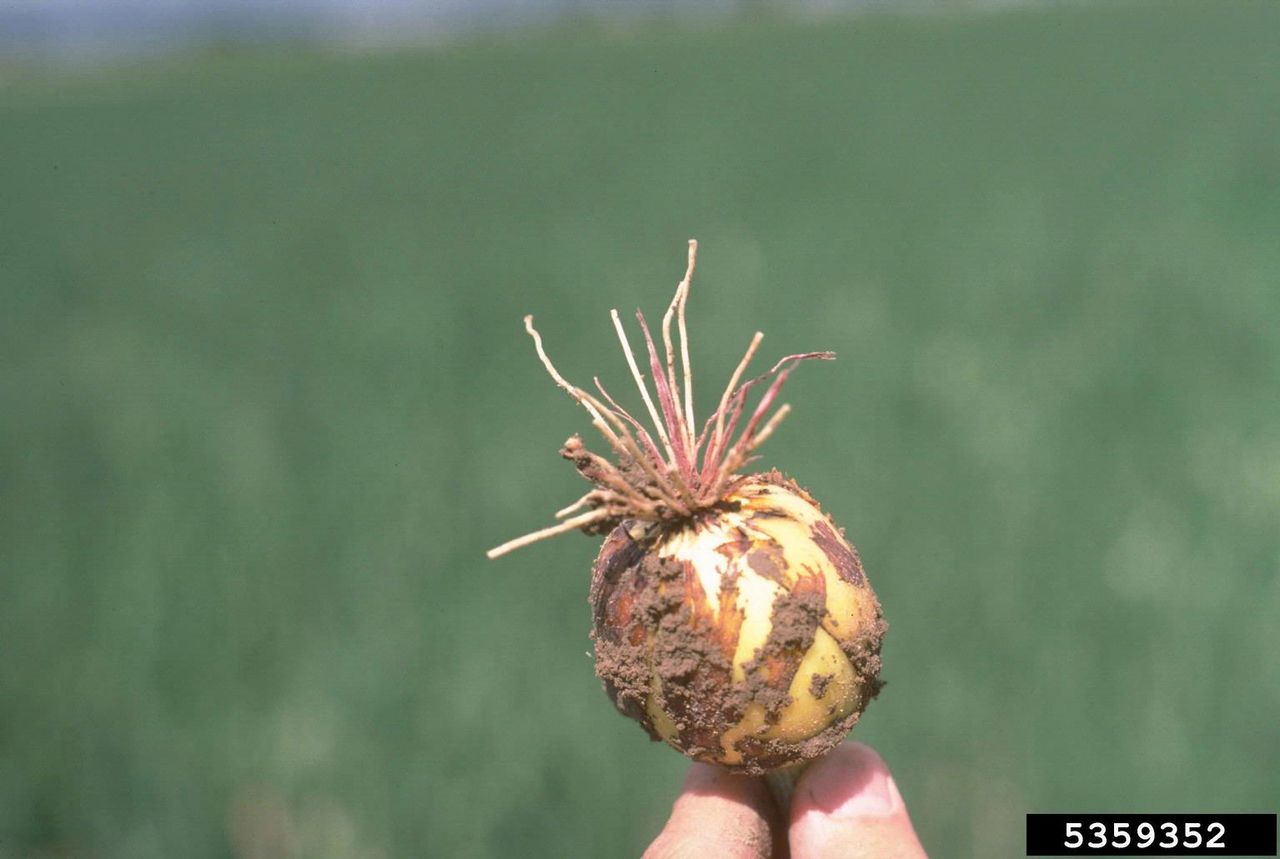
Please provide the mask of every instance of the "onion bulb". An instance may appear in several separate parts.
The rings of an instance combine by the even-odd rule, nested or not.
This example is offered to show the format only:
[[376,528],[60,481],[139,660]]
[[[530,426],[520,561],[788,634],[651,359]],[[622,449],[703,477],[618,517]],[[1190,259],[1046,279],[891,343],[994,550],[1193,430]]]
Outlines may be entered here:
[[[611,315],[625,356],[654,429],[652,434],[594,379],[597,395],[566,382],[549,360],[530,316],[524,322],[542,362],[556,383],[584,407],[615,456],[614,462],[590,451],[576,435],[560,451],[593,486],[581,499],[557,513],[560,523],[491,549],[490,558],[553,535],[579,529],[605,538],[594,565],[590,589],[596,671],[616,709],[640,723],[653,739],[663,741],[690,757],[748,774],[761,774],[810,761],[840,743],[880,688],[880,650],[886,624],[855,549],[809,494],[779,472],[740,474],[790,409],[786,404],[770,412],[787,377],[800,361],[835,358],[829,351],[787,356],[762,375],[739,384],[761,340],[756,332],[709,419],[696,429],[685,310],[696,259],[696,242],[689,242],[688,268],[662,321],[663,361],[643,315],[637,311],[656,405],[616,310]],[[754,409],[746,410],[748,395],[759,386],[764,391]],[[673,321],[679,336],[679,379],[672,335]]]

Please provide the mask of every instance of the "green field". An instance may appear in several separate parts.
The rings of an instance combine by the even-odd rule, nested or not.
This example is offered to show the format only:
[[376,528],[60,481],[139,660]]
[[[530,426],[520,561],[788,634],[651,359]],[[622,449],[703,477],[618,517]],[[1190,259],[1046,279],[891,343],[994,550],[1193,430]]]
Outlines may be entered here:
[[636,856],[661,825],[686,764],[614,713],[591,671],[585,591],[597,541],[574,534],[489,563],[485,548],[542,525],[583,486],[555,449],[588,422],[543,374],[519,320],[532,311],[563,373],[623,389],[628,377],[607,317],[611,307],[660,315],[682,270],[685,239],[702,242],[690,313],[703,411],[757,327],[767,332],[760,360],[811,349],[836,349],[839,362],[803,367],[787,388],[795,411],[764,451],[817,496],[857,543],[890,620],[884,691],[857,730],[892,766],[934,856],[1020,856],[1026,810],[1275,811],[1280,773],[1280,5],[1223,3],[1084,6],[1030,11],[571,30],[377,55],[290,51],[196,58],[92,75],[14,73],[0,85],[0,858]]

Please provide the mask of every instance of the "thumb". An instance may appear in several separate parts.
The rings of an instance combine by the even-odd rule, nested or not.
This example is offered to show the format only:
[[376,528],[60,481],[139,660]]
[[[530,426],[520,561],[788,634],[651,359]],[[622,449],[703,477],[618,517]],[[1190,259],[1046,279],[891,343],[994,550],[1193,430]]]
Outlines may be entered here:
[[783,832],[780,826],[771,826],[776,817],[776,810],[766,786],[761,780],[732,774],[718,767],[694,762],[689,771],[666,826],[644,854],[644,859],[701,859],[710,855],[730,859],[761,859],[782,853],[773,849],[773,832]]
[[791,806],[790,846],[793,859],[826,859],[831,856],[851,859],[923,859],[926,855],[915,833],[901,795],[884,761],[868,745],[849,743],[838,747],[811,766],[798,782]]

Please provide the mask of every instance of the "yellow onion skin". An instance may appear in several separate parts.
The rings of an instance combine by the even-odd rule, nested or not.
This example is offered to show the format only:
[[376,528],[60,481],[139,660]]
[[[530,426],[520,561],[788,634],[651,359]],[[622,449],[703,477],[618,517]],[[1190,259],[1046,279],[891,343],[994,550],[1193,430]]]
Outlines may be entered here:
[[776,471],[744,478],[718,505],[678,524],[625,521],[606,538],[594,565],[591,594],[597,673],[618,710],[639,722],[653,739],[666,742],[689,757],[748,774],[759,774],[819,757],[842,740],[880,689],[880,647],[887,626],[856,552],[808,493]]

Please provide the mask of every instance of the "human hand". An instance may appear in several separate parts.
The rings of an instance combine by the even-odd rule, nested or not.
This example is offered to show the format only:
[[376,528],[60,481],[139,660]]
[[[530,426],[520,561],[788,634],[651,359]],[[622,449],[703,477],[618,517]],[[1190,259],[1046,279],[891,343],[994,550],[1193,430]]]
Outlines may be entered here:
[[693,763],[666,826],[644,854],[645,859],[691,859],[712,856],[734,859],[887,859],[920,859],[926,855],[914,831],[903,800],[883,760],[867,745],[848,742],[812,764],[797,783],[787,818],[774,802],[763,779],[733,775],[715,766]]

